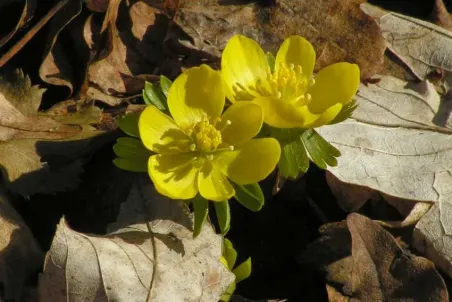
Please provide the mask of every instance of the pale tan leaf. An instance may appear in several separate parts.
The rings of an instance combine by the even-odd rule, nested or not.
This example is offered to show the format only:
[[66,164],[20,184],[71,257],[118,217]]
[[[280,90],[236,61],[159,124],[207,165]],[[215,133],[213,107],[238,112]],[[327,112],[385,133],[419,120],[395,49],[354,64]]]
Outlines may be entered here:
[[158,195],[152,185],[142,180],[132,187],[130,194],[123,206],[117,221],[110,228],[110,234],[105,236],[91,236],[71,230],[63,219],[59,225],[51,249],[47,255],[43,274],[40,278],[39,290],[41,298],[51,297],[52,301],[140,301],[216,301],[233,280],[233,275],[220,261],[222,245],[222,237],[216,234],[209,224],[204,225],[202,232],[195,240],[192,235],[192,223],[181,203]]

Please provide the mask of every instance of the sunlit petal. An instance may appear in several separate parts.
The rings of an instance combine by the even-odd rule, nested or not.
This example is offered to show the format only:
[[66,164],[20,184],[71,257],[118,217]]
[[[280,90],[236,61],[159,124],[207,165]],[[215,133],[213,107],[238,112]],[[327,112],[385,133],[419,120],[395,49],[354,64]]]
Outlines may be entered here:
[[149,105],[142,113],[139,119],[138,126],[141,139],[146,148],[157,153],[168,154],[186,152],[189,148],[191,141],[189,137],[184,133],[180,129],[175,123],[173,119],[168,116],[152,105]]
[[306,75],[309,80],[313,72],[315,64],[316,56],[315,51],[311,43],[304,38],[300,36],[295,35],[285,39],[278,50],[275,62],[275,70],[278,71],[282,63],[298,65],[302,66],[302,71],[304,75]]
[[260,106],[251,102],[236,102],[226,110],[222,117],[222,122],[230,121],[230,125],[226,126],[222,133],[223,142],[227,144],[236,146],[243,143],[251,139],[259,133],[263,123],[263,112]]
[[194,67],[187,70],[178,77],[171,86],[168,93],[168,106],[171,114],[178,125],[184,130],[205,118],[219,117],[223,110],[225,102],[225,94],[223,81],[219,72],[204,64],[198,67]]
[[306,106],[298,106],[291,104],[279,99],[271,97],[260,97],[256,98],[254,102],[261,106],[264,113],[264,121],[269,125],[278,128],[285,128],[302,127],[303,125],[312,123],[320,116],[319,114],[315,115],[311,114]]
[[225,175],[219,168],[214,166],[210,160],[206,160],[203,166],[200,171],[198,178],[198,185],[201,196],[208,200],[215,201],[222,201],[227,200],[232,197],[235,193],[234,189],[228,180]]
[[269,66],[264,52],[257,42],[242,35],[234,35],[227,43],[222,55],[221,68],[222,75],[225,81],[226,89],[226,94],[229,100],[233,102],[241,99],[237,96],[233,88],[236,83],[244,87],[254,86],[259,79],[266,79],[266,71]]
[[344,62],[329,65],[323,69],[314,77],[316,83],[307,91],[312,97],[312,101],[308,104],[309,110],[313,113],[321,113],[337,103],[345,104],[351,100],[351,99],[356,93],[358,89],[360,81],[360,70],[358,65]]
[[234,182],[240,185],[255,183],[266,178],[274,169],[279,160],[281,151],[280,146],[277,140],[273,138],[264,138],[260,139],[254,139],[247,142],[235,151],[224,151],[215,156],[213,163]]
[[192,153],[180,153],[182,154],[164,155],[155,155],[150,157],[148,164],[148,170],[150,177],[159,193],[167,196],[173,199],[189,199],[195,197],[198,191],[197,182],[198,170],[194,165],[194,158]]

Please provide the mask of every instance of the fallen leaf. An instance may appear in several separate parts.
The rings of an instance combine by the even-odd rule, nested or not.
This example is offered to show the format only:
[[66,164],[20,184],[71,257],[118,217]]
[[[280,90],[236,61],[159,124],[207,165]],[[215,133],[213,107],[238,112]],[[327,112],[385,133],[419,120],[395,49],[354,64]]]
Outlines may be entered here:
[[452,42],[452,32],[430,23],[414,18],[391,12],[385,11],[366,3],[363,6],[364,11],[375,19],[380,27],[389,49],[396,56],[421,80],[428,79],[430,75],[440,69],[444,70],[444,74],[438,86],[442,86],[443,93],[447,93],[450,89],[452,84],[452,52],[450,46]]
[[435,268],[432,262],[425,258],[416,256],[403,249],[391,235],[376,223],[362,215],[351,213],[347,218],[346,223],[340,223],[328,226],[323,231],[322,237],[311,245],[303,255],[303,258],[318,266],[322,267],[326,274],[329,290],[328,290],[330,301],[448,301],[448,293],[444,281]]
[[48,114],[38,111],[44,90],[36,86],[31,86],[30,79],[19,70],[9,72],[5,71],[0,77],[0,170],[6,182],[7,187],[14,192],[27,196],[36,193],[52,193],[76,186],[77,177],[82,171],[83,158],[105,141],[105,137],[93,140],[93,138],[105,132],[94,129],[90,124],[99,123],[101,110],[92,106],[85,107],[81,110],[71,114],[62,115]]
[[[377,25],[372,18],[361,11],[359,5],[362,1],[329,0],[315,1],[302,1],[290,0],[268,1],[275,4],[265,5],[261,3],[254,3],[243,5],[227,3],[233,1],[207,0],[201,1],[184,1],[173,19],[177,27],[173,28],[175,32],[170,31],[167,40],[191,50],[196,50],[198,56],[214,60],[218,59],[228,39],[235,34],[243,34],[258,41],[265,50],[275,53],[283,39],[291,35],[297,34],[305,37],[313,44],[317,54],[317,61],[316,70],[340,61],[347,61],[356,63],[360,66],[362,78],[369,78],[374,74],[378,72],[383,62],[383,55],[386,48],[385,42]],[[181,36],[179,26],[186,33],[187,37]]]
[[445,5],[443,0],[435,0],[434,8],[431,14],[432,21],[439,26],[450,31],[452,30],[452,18],[447,9]]
[[91,236],[71,230],[63,219],[58,226],[51,248],[46,257],[44,271],[39,280],[39,294],[44,300],[63,301],[76,299],[95,301],[178,301],[216,301],[233,280],[233,275],[220,261],[222,246],[222,237],[215,234],[213,229],[209,224],[205,224],[201,233],[195,240],[192,235],[192,222],[182,204],[178,201],[171,200],[157,194],[153,186],[143,178],[132,187],[128,198],[122,207],[118,219],[109,229],[110,233],[105,236]]
[[0,284],[2,284],[2,290],[0,294],[0,300],[5,301],[22,301],[26,283],[34,276],[42,264],[43,254],[38,246],[29,229],[12,206],[10,197],[5,194],[5,188],[0,188]]
[[383,76],[379,84],[367,86],[361,85],[356,96],[358,107],[351,118],[342,123],[319,128],[318,132],[341,151],[342,156],[338,158],[339,165],[328,170],[342,182],[369,188],[390,196],[413,202],[417,201],[447,203],[447,196],[442,192],[448,192],[452,182],[447,180],[448,170],[452,169],[452,153],[449,149],[451,131],[448,113],[451,103],[442,101],[430,82],[410,83],[388,76]]

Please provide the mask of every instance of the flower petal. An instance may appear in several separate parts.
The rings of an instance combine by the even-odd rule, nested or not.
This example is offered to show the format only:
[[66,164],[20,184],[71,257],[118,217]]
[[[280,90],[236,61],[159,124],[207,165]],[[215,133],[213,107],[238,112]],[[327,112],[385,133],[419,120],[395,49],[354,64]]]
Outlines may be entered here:
[[264,179],[273,171],[280,158],[281,149],[277,140],[273,138],[263,138],[261,139],[254,139],[247,142],[235,151],[225,151],[217,154],[214,159],[214,165],[218,167],[229,178],[234,182],[240,185],[255,183]]
[[257,42],[242,35],[234,35],[227,43],[225,48],[222,53],[221,70],[222,75],[225,81],[226,89],[226,95],[231,102],[244,99],[239,98],[234,92],[233,87],[238,83],[244,87],[255,86],[257,79],[265,79],[266,77],[267,68],[269,67],[265,53]]
[[314,76],[315,83],[308,91],[312,97],[312,101],[307,105],[312,113],[322,113],[332,106],[338,103],[347,104],[356,93],[358,89],[360,81],[360,70],[358,66],[359,65],[342,62],[327,66]]
[[191,142],[190,138],[184,133],[180,129],[172,119],[154,106],[150,105],[141,113],[138,124],[139,131],[142,142],[148,149],[157,153],[170,154],[185,152],[189,149]]
[[316,56],[315,50],[309,41],[304,38],[300,36],[295,35],[287,38],[283,42],[278,50],[275,62],[275,71],[279,71],[278,70],[282,63],[298,65],[302,66],[302,71],[304,75],[306,75],[309,80],[313,72],[315,64]]
[[198,192],[197,181],[198,173],[198,169],[193,165],[194,161],[194,157],[192,153],[179,153],[181,154],[165,155],[154,155],[149,158],[148,166],[148,170],[150,177],[159,193],[167,196],[173,199],[190,199],[196,196]]
[[205,117],[210,118],[220,116],[224,108],[225,100],[224,84],[220,73],[203,64],[201,66],[188,69],[177,78],[171,86],[168,93],[168,105],[170,113],[178,125],[184,130],[189,127],[200,121]]
[[203,166],[200,171],[198,178],[198,185],[201,196],[208,200],[217,201],[223,201],[228,199],[234,196],[235,191],[223,172],[212,164],[211,160],[206,160]]
[[263,111],[259,105],[251,102],[236,102],[226,110],[222,117],[223,122],[228,120],[232,123],[222,131],[222,138],[224,143],[235,146],[243,143],[251,139],[259,133],[263,123]]
[[343,104],[339,103],[332,106],[322,113],[319,118],[310,124],[307,124],[302,127],[304,128],[314,128],[329,124],[340,112],[343,106]]
[[273,97],[257,97],[254,102],[261,106],[264,113],[264,121],[269,125],[278,128],[285,128],[302,127],[306,124],[313,123],[320,115],[318,114],[314,115],[309,111],[307,106],[296,106]]

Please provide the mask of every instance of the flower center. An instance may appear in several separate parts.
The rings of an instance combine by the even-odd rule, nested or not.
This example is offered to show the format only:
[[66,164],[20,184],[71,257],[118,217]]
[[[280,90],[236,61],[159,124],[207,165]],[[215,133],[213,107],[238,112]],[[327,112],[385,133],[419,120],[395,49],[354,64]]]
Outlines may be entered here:
[[228,120],[222,122],[220,118],[215,118],[210,121],[205,119],[197,123],[186,131],[187,135],[189,135],[193,142],[190,146],[190,151],[198,151],[207,153],[212,152],[219,149],[227,148],[232,151],[235,148],[232,146],[228,146],[223,143],[222,136],[222,131],[232,123]]
[[248,87],[244,87],[238,83],[234,86],[234,91],[238,98],[250,100],[258,96],[272,96],[278,99],[301,106],[308,104],[311,100],[311,95],[307,91],[309,87],[313,86],[315,82],[313,78],[309,79],[303,74],[302,67],[298,65],[282,63],[277,71],[272,73],[268,67],[265,79],[259,79],[254,86]]

